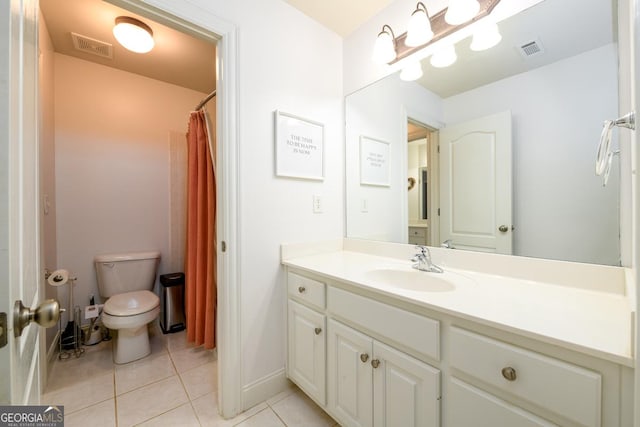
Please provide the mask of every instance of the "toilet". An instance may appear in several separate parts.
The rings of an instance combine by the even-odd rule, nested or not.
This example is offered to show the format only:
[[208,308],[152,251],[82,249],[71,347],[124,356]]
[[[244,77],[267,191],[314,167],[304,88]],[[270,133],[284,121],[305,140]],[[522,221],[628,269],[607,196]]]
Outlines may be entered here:
[[147,324],[155,320],[160,312],[160,305],[158,296],[151,291],[154,287],[156,272],[160,257],[160,253],[156,251],[139,252],[99,255],[94,258],[98,288],[101,296],[106,300],[102,314],[102,323],[111,330],[117,330],[117,336],[113,346],[113,359],[116,364],[123,364],[137,360],[151,354]]

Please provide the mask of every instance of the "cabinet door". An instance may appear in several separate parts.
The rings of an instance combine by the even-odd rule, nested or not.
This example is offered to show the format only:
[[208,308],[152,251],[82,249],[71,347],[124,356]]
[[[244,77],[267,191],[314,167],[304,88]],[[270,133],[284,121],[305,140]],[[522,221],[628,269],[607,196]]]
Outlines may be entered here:
[[289,299],[288,304],[288,361],[287,368],[289,377],[309,395],[322,404],[326,403],[325,385],[326,355],[325,330],[325,316]]
[[374,341],[374,358],[372,362],[374,382],[374,427],[435,427],[440,425],[440,371],[422,362],[381,343]]
[[492,395],[454,378],[449,382],[446,421],[448,427],[462,427],[466,426],[483,427],[509,426],[514,427],[550,427],[555,425],[532,414],[508,403]]
[[339,422],[345,426],[372,426],[373,411],[372,406],[372,369],[370,363],[372,359],[372,339],[332,319],[328,321],[328,351],[327,355],[328,373],[328,406]]

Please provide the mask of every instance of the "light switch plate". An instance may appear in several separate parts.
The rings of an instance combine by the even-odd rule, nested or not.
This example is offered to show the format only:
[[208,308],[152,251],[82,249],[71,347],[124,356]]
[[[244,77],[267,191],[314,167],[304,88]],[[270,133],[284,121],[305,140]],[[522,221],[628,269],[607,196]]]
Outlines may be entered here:
[[323,201],[321,196],[319,195],[313,195],[313,213],[323,213]]

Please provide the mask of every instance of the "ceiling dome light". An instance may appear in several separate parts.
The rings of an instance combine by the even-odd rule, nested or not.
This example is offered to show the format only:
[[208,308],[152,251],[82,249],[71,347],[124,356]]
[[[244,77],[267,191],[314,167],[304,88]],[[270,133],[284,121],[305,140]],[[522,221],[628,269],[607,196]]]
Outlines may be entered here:
[[449,5],[445,14],[445,21],[451,25],[460,25],[474,18],[480,10],[480,3],[476,0],[450,0]]
[[419,61],[416,61],[411,63],[401,70],[400,76],[399,76],[401,80],[406,81],[413,81],[418,79],[423,76],[423,71],[421,65]]
[[405,41],[405,45],[411,47],[421,46],[429,42],[433,38],[434,34],[431,28],[431,25],[427,10],[425,6],[422,2],[418,2],[415,10],[411,16],[408,25],[407,35]]
[[154,46],[153,33],[151,28],[146,24],[134,18],[125,16],[120,16],[115,19],[115,25],[113,29],[113,33],[116,39],[122,46],[131,51],[138,53],[146,53],[152,50]]
[[431,57],[430,61],[431,65],[437,68],[441,68],[448,67],[457,61],[457,56],[454,45],[448,45],[435,52]]
[[488,49],[497,45],[502,39],[502,37],[499,31],[497,24],[493,23],[479,27],[478,30],[473,34],[473,38],[470,46],[471,50],[476,51],[480,51]]

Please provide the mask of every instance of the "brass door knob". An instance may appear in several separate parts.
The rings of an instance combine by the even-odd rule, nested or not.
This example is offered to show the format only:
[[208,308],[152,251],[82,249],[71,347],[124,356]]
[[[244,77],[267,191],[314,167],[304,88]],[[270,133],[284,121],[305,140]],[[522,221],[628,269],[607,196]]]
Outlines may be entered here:
[[58,320],[60,315],[60,305],[55,299],[49,299],[42,302],[33,310],[28,307],[24,307],[21,300],[17,300],[14,305],[13,323],[14,327],[14,337],[18,337],[21,336],[22,332],[30,323],[34,321],[44,328],[48,328],[54,326]]
[[514,368],[510,367],[506,367],[502,369],[502,375],[506,380],[511,381],[515,381],[517,377],[516,371]]
[[363,363],[366,363],[368,361],[369,357],[370,356],[366,353],[364,353],[360,355],[360,358]]

